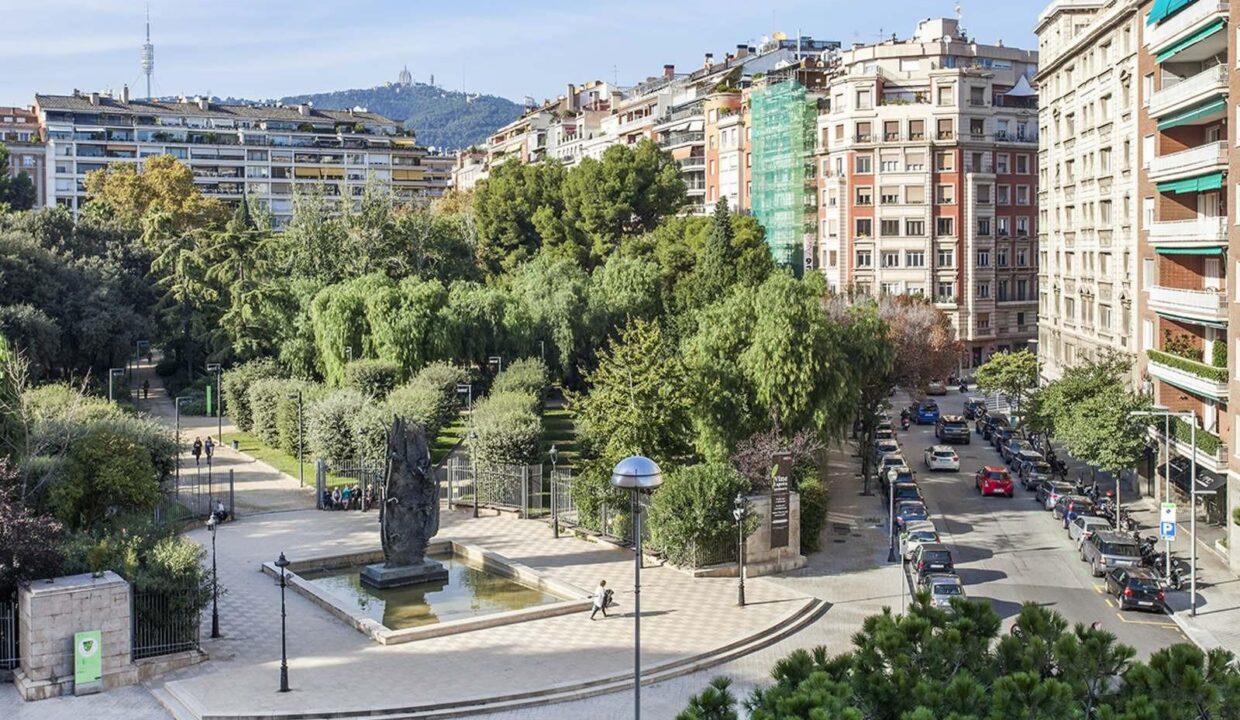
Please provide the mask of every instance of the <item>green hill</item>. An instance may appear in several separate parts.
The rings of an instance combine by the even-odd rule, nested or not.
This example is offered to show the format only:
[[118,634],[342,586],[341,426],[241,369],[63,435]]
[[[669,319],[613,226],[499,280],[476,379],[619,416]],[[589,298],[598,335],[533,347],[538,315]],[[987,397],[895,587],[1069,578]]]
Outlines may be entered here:
[[520,105],[504,98],[488,95],[471,95],[421,83],[408,86],[392,85],[286,97],[280,100],[287,104],[311,101],[317,109],[346,109],[359,106],[395,120],[403,121],[406,127],[415,130],[418,144],[449,149],[458,149],[481,143],[495,130],[517,118],[522,110]]

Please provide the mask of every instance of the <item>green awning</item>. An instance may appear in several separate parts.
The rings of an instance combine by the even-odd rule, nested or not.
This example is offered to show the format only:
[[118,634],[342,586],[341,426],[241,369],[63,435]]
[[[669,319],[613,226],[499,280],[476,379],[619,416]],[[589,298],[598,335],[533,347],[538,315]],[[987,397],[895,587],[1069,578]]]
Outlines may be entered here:
[[1154,4],[1147,18],[1146,26],[1153,25],[1162,21],[1194,2],[1194,0],[1155,0]]
[[1186,193],[1207,191],[1220,189],[1223,185],[1223,175],[1221,171],[1197,177],[1159,183],[1156,189],[1162,193]]
[[1158,122],[1158,130],[1165,130],[1175,127],[1192,123],[1199,119],[1207,117],[1221,112],[1226,113],[1226,99],[1218,99],[1201,106],[1188,110]]
[[1223,30],[1226,25],[1226,19],[1220,18],[1196,33],[1158,54],[1155,59],[1157,63],[1162,63],[1169,59],[1180,52],[1213,35]]
[[1168,313],[1159,311],[1156,307],[1153,307],[1154,312],[1160,316],[1172,319],[1181,322],[1201,325],[1211,327],[1218,329],[1226,329],[1229,324],[1225,321],[1217,321],[1207,320]]
[[1220,255],[1224,254],[1225,248],[1221,246],[1203,247],[1173,247],[1160,246],[1155,248],[1156,253],[1163,255]]

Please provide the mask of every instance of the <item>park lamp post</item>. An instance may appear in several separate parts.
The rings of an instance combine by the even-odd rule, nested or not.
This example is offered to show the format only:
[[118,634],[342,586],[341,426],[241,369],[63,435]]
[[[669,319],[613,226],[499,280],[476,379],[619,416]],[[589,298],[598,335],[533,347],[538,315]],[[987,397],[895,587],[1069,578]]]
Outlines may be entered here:
[[179,473],[181,461],[182,444],[180,427],[181,407],[183,403],[191,401],[193,398],[189,396],[179,396],[174,399],[175,411],[175,435],[177,459],[175,469],[175,476],[178,488],[179,490]]
[[109,370],[108,387],[108,399],[110,403],[114,402],[114,383],[115,379],[118,375],[122,376],[126,373],[126,368],[112,368]]
[[473,497],[472,518],[479,518],[479,491],[476,467],[474,444],[477,438],[477,433],[471,429],[468,434],[468,438],[470,446],[470,463]]
[[[1190,441],[1191,447],[1189,484],[1190,496],[1190,615],[1195,617],[1197,613],[1197,596],[1196,592],[1197,568],[1196,508],[1197,500],[1196,464],[1197,448],[1197,420],[1196,413],[1192,411],[1174,412],[1167,410],[1152,410],[1150,411],[1131,411],[1128,416],[1163,416],[1167,423],[1166,441],[1167,445],[1166,486],[1166,497],[1170,497],[1170,445],[1171,441],[1169,419],[1172,416],[1185,420],[1190,426]],[[1170,542],[1168,538],[1167,547],[1167,579],[1170,580]]]
[[737,523],[738,535],[738,607],[745,607],[745,546],[744,523],[748,513],[747,503],[743,493],[739,492],[734,500],[733,515]]
[[458,383],[456,386],[456,392],[458,395],[466,395],[467,399],[467,408],[472,418],[473,403],[472,392],[472,383]]
[[206,524],[211,536],[212,562],[212,607],[211,638],[217,638],[221,637],[219,629],[218,596],[218,583],[216,553],[216,532],[219,520],[213,510],[208,518]]
[[299,473],[299,487],[304,487],[304,441],[303,436],[304,432],[303,417],[303,395],[300,389],[295,392],[289,393],[288,400],[296,400],[298,411],[298,451]]
[[285,598],[286,578],[286,569],[290,563],[282,551],[274,564],[280,571],[281,609],[281,664],[279,692],[289,692],[286,638],[286,602]]
[[640,572],[642,564],[641,513],[640,493],[651,493],[663,483],[662,469],[652,460],[642,456],[631,456],[622,460],[614,467],[611,478],[613,487],[631,492],[633,518],[635,554],[634,583],[634,720],[640,720],[641,655],[640,650]]
[[496,374],[502,373],[503,367],[503,356],[495,355],[488,357],[488,365],[496,367]]
[[222,367],[220,363],[207,363],[206,367],[207,373],[214,373],[216,378],[215,387],[215,398],[217,421],[217,440],[220,445],[223,445],[222,434],[222,407],[221,384]]
[[135,341],[135,363],[134,361],[135,370],[141,364],[142,350],[145,346],[149,352],[150,340],[140,339]]
[[560,535],[558,521],[558,511],[556,493],[556,483],[557,477],[556,468],[559,451],[553,442],[549,450],[549,458],[552,465],[551,481],[550,485],[551,497],[551,508],[553,532],[553,538],[558,539]]
[[896,547],[897,534],[895,525],[894,500],[894,493],[893,488],[889,488],[889,528],[890,532],[888,562],[897,562],[899,558]]

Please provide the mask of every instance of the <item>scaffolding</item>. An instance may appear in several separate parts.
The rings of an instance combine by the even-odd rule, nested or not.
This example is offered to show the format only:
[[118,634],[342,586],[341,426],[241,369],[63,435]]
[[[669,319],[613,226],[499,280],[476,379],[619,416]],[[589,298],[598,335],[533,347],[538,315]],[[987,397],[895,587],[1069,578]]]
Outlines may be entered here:
[[798,275],[813,264],[817,210],[813,159],[817,102],[807,96],[806,89],[794,79],[760,88],[751,94],[752,162],[751,172],[753,213],[765,229],[766,241],[777,264],[792,267]]

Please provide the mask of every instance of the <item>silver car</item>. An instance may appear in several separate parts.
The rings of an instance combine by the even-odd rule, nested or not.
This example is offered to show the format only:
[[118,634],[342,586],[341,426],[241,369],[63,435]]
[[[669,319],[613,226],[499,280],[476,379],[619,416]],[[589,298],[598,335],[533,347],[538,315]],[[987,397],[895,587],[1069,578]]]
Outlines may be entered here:
[[950,607],[951,598],[966,598],[961,579],[957,575],[951,574],[930,573],[924,576],[921,582],[922,589],[929,590],[931,603],[933,607],[946,608]]
[[900,541],[901,554],[906,561],[911,559],[917,548],[924,543],[936,543],[940,541],[936,528],[930,520],[910,521],[900,534]]
[[1068,525],[1069,536],[1078,548],[1083,540],[1094,532],[1102,530],[1112,530],[1112,525],[1107,518],[1089,515],[1078,515]]

